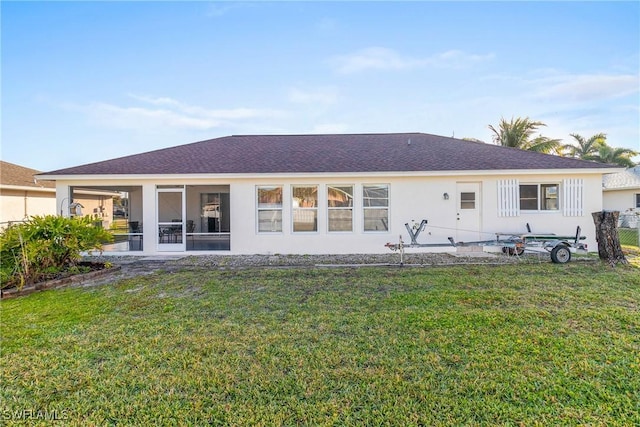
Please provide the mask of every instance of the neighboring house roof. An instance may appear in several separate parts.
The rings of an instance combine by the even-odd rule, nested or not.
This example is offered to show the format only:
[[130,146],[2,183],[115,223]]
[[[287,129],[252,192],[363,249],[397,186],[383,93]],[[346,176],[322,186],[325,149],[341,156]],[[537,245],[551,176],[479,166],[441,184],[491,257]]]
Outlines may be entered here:
[[303,173],[327,173],[459,171],[547,169],[597,169],[616,168],[615,166],[509,148],[488,144],[421,133],[396,133],[390,134],[284,135],[241,135],[224,137],[48,172],[44,176],[69,175],[117,175],[218,174]]
[[617,190],[636,189],[640,189],[640,166],[636,166],[622,172],[605,175],[603,177],[603,186],[604,190]]
[[0,161],[0,185],[3,187],[29,187],[35,189],[55,189],[55,183],[46,181],[35,181],[37,180],[33,177],[41,172],[40,171],[10,163],[5,161]]

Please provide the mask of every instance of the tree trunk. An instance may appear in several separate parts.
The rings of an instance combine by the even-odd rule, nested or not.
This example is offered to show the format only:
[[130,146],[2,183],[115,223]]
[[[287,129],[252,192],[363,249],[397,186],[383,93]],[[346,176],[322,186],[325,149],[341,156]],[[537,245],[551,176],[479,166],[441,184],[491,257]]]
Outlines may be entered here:
[[598,245],[598,250],[599,258],[612,266],[618,263],[624,264],[628,264],[628,262],[623,254],[619,239],[617,224],[619,216],[619,211],[604,211],[600,212],[593,212],[592,215],[596,229],[596,238]]

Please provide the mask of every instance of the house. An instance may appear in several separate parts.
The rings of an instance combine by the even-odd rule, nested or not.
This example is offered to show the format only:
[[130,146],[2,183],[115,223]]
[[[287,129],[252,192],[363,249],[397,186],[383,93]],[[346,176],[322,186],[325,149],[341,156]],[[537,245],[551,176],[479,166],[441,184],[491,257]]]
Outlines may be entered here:
[[143,254],[212,253],[244,254],[379,253],[388,251],[384,244],[397,241],[400,234],[407,240],[406,222],[428,220],[424,243],[446,243],[449,236],[461,242],[493,238],[495,232],[526,232],[527,223],[536,232],[571,234],[580,226],[590,246],[595,249],[594,228],[590,213],[602,210],[602,176],[623,170],[614,166],[422,133],[295,135],[237,135],[218,138],[44,173],[37,180],[55,180],[58,205],[75,198],[76,189],[110,190],[125,194],[130,225],[128,239],[108,249],[117,251],[140,250]]
[[636,166],[618,173],[603,176],[603,208],[606,210],[619,211],[621,216],[620,219],[620,224],[625,227],[636,228],[638,219],[637,215],[640,215],[640,166]]
[[636,166],[617,173],[603,176],[603,207],[607,210],[616,210],[622,213],[627,212],[636,211],[640,212],[640,166]]
[[[21,222],[32,216],[54,215],[59,214],[61,203],[56,203],[56,187],[54,182],[39,180],[35,178],[39,171],[0,160],[0,229],[14,222]],[[95,215],[103,220],[103,225],[108,228],[111,223],[111,214],[113,210],[113,197],[118,193],[111,192],[77,189],[73,201],[80,204],[84,213]]]

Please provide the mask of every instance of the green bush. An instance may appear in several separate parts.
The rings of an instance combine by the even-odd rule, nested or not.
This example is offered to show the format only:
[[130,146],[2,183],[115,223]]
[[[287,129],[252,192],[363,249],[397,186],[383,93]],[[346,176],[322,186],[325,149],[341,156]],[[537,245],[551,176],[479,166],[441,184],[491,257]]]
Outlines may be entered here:
[[113,237],[111,233],[96,224],[95,218],[91,216],[68,218],[57,216],[33,216],[25,223],[11,225],[0,233],[0,288],[15,287],[21,288],[26,284],[31,284],[59,274],[73,268],[80,259],[82,252],[95,250],[101,252],[103,243],[112,241]]

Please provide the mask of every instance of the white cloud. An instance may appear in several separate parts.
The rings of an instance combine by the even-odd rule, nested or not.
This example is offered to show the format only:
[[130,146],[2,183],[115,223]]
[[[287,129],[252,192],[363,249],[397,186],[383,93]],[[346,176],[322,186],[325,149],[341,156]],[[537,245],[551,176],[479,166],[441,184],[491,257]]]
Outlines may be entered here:
[[582,102],[623,97],[637,93],[640,89],[640,80],[638,75],[625,74],[621,75],[593,74],[586,74],[582,75],[565,75],[550,77],[536,82],[540,87],[534,97],[546,99],[550,98],[568,101],[575,101]]
[[458,50],[449,50],[426,59],[426,64],[438,67],[447,68],[465,68],[474,64],[494,59],[495,55],[492,53],[481,55],[468,53]]
[[390,49],[379,47],[370,47],[351,54],[339,56],[333,59],[338,72],[346,74],[354,73],[370,69],[387,70],[397,70],[411,68],[420,65],[420,61],[409,58],[404,58],[394,51]]
[[172,98],[164,97],[157,97],[157,98],[129,93],[127,96],[129,97],[148,104],[157,105],[179,105],[180,103]]
[[229,1],[221,2],[217,2],[207,3],[206,8],[205,15],[210,18],[215,18],[223,16],[230,12],[231,10],[236,9],[243,7],[247,7],[250,3],[236,2],[227,2]]
[[100,102],[96,102],[86,105],[65,106],[68,108],[85,113],[92,122],[111,127],[123,129],[140,129],[147,128],[160,129],[167,128],[201,130],[208,130],[234,124],[240,121],[255,119],[271,119],[285,117],[286,113],[280,110],[247,108],[219,109],[209,109],[198,106],[189,105],[174,99],[166,97],[152,97],[140,95],[130,94],[128,96],[145,105],[142,106],[123,106]]
[[290,102],[301,104],[317,104],[328,105],[336,103],[338,99],[338,89],[335,87],[320,87],[320,88],[304,90],[297,88],[291,88],[288,94],[288,98]]
[[339,73],[348,74],[355,73],[367,70],[400,70],[424,67],[447,68],[464,68],[479,62],[490,60],[494,58],[494,54],[487,54],[481,55],[475,54],[471,54],[458,50],[451,50],[425,57],[414,57],[404,56],[391,49],[380,47],[370,47],[350,54],[333,57],[330,61]]
[[186,114],[219,120],[233,120],[262,117],[275,118],[283,115],[282,111],[267,109],[238,108],[230,109],[207,109],[202,107],[189,105],[168,97],[162,97],[156,98],[132,94],[129,94],[130,97],[148,104],[162,106],[171,107],[176,110]]
[[111,127],[125,129],[138,129],[154,127],[167,127],[174,128],[203,130],[215,128],[221,125],[221,121],[208,118],[203,118],[191,117],[172,111],[165,109],[154,109],[135,107],[123,107],[102,103],[94,103],[82,108],[93,122]]

